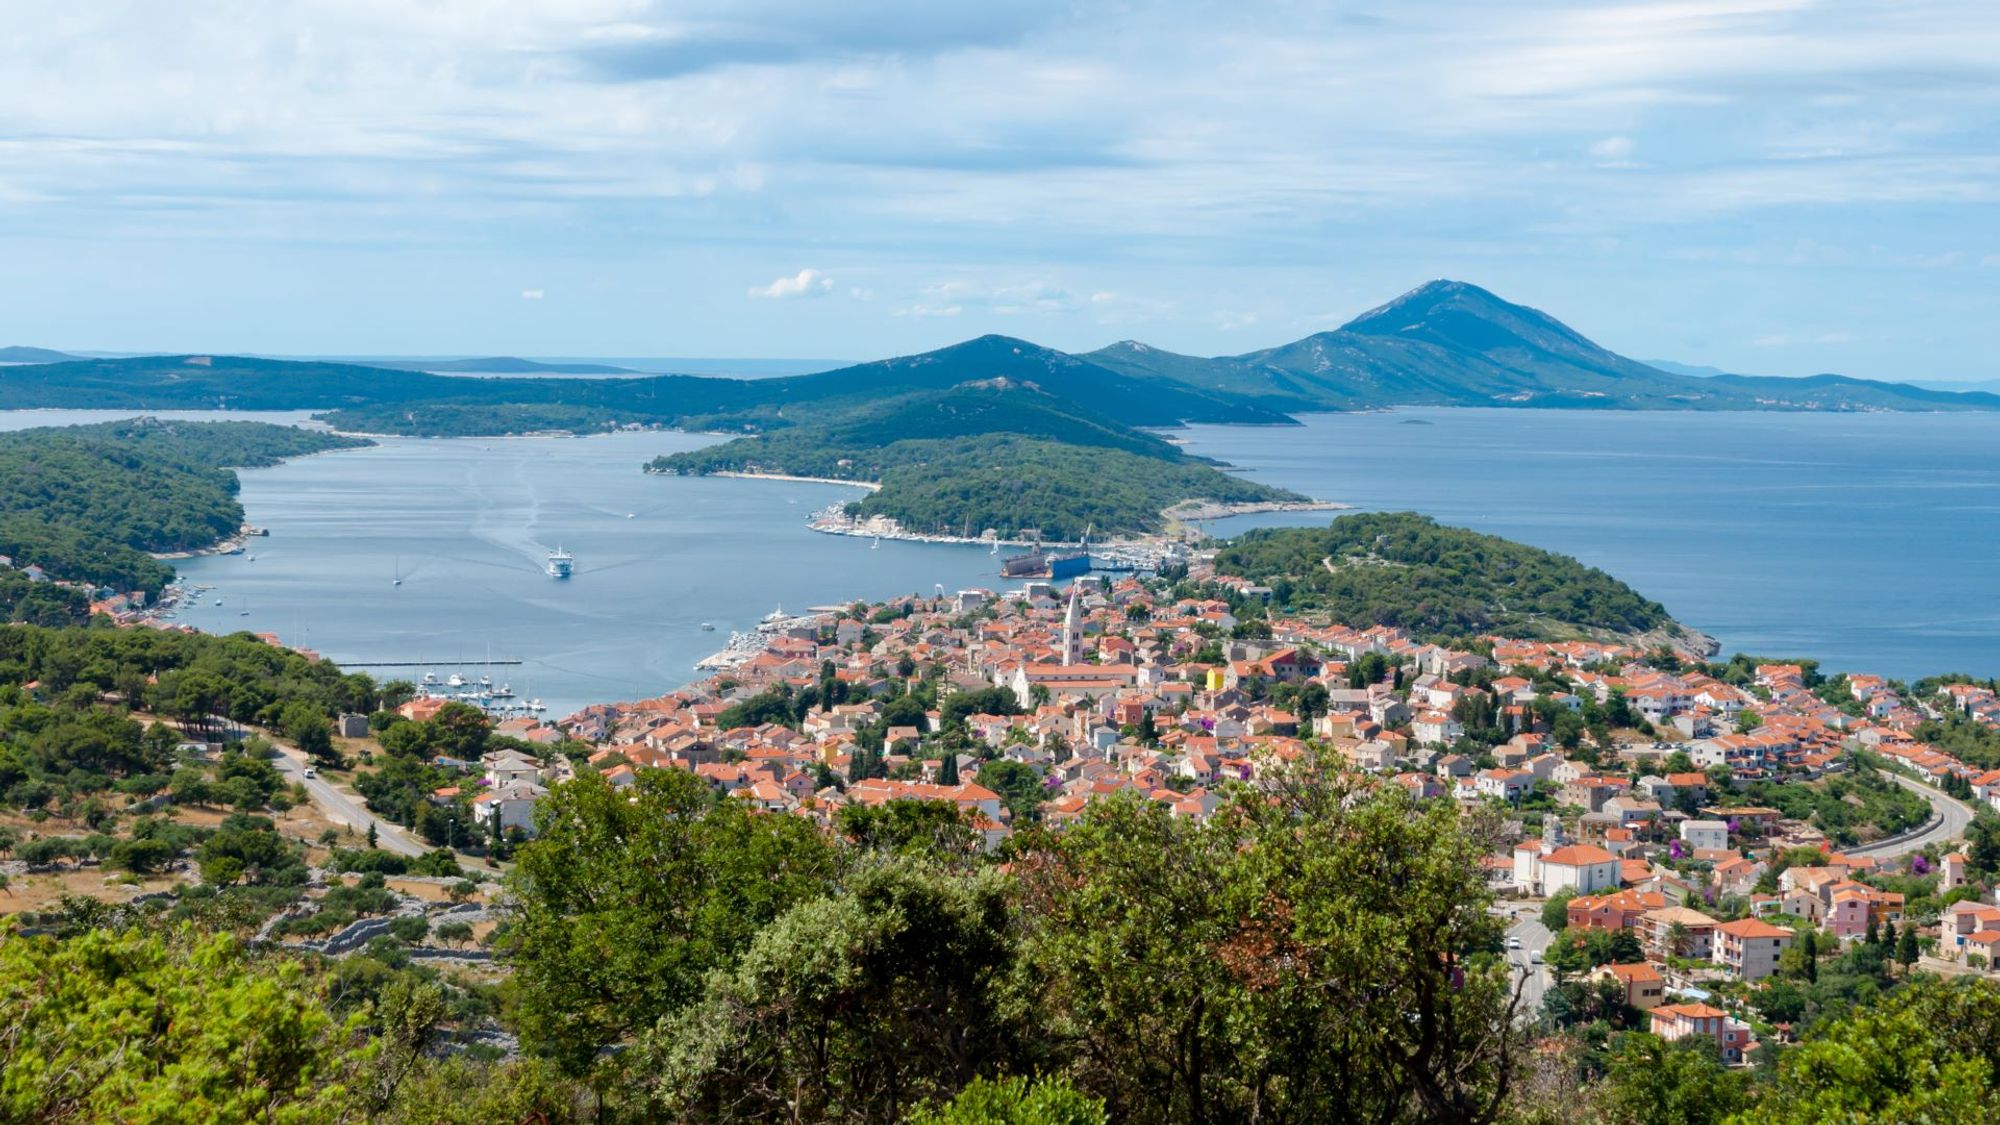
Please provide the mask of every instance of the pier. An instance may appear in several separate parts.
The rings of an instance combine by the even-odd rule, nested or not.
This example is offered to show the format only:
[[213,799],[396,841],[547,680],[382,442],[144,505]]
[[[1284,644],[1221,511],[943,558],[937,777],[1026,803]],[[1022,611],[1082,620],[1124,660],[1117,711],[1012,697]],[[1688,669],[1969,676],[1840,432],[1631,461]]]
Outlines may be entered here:
[[406,660],[388,661],[339,660],[335,662],[345,666],[368,668],[389,668],[408,667],[507,666],[524,664],[522,659],[492,659],[469,659],[414,661]]

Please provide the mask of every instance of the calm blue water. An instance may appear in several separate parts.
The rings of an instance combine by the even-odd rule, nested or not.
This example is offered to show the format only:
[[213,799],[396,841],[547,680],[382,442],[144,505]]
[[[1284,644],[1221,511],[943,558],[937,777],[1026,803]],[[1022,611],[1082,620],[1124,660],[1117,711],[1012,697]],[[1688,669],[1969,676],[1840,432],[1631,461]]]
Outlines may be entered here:
[[[466,661],[494,657],[523,658],[525,665],[490,671],[523,697],[538,696],[558,716],[590,702],[653,696],[697,678],[693,663],[721,648],[733,628],[747,630],[778,606],[797,611],[816,605],[998,583],[997,562],[983,549],[870,541],[813,533],[803,523],[814,509],[861,494],[847,486],[648,476],[639,467],[658,453],[699,447],[716,439],[684,434],[648,433],[575,439],[386,440],[377,448],[331,453],[242,474],[242,499],[251,521],[273,534],[251,542],[248,556],[201,557],[180,564],[186,579],[217,588],[177,619],[211,631],[264,630],[342,661],[421,660],[444,676]],[[559,545],[576,556],[574,578],[557,582],[543,573],[546,552]],[[422,669],[365,670],[415,679]]]
[[[1571,554],[1628,582],[1687,623],[1716,636],[1727,652],[1819,658],[1831,667],[1910,677],[1951,670],[2000,675],[2000,416],[1633,413],[1461,409],[1309,416],[1300,428],[1197,427],[1186,433],[1193,451],[1232,462],[1257,479],[1370,509],[1422,511],[1441,520]],[[1242,517],[1212,525],[1220,535],[1263,524],[1321,522],[1323,517]]]
[[[638,467],[657,453],[700,447],[714,438],[648,432],[586,439],[399,440],[240,474],[249,519],[273,531],[242,556],[187,560],[186,576],[217,590],[180,619],[207,629],[269,631],[343,661],[424,660],[442,674],[488,654],[527,661],[493,675],[560,714],[588,702],[651,696],[694,678],[692,664],[781,604],[789,608],[1001,582],[984,550],[821,536],[803,527],[811,510],[859,493],[843,486],[645,476]],[[2000,416],[1626,413],[1415,409],[1385,414],[1311,416],[1300,428],[1197,427],[1185,433],[1194,451],[1232,461],[1257,479],[1370,509],[1409,509],[1574,555],[1624,579],[1733,651],[1822,658],[1829,666],[1910,676],[1949,670],[2000,673]],[[0,429],[102,420],[118,412],[0,412]],[[575,579],[556,583],[541,572],[546,550],[560,544],[578,556]],[[1323,514],[1218,521],[1223,534],[1264,523],[1324,521]]]

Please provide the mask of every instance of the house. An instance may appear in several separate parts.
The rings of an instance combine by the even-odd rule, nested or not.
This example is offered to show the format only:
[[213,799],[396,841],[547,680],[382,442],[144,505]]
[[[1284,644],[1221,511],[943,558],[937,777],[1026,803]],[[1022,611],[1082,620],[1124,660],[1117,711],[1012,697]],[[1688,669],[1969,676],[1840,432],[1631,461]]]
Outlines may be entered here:
[[1978,951],[1969,940],[1976,934],[2000,930],[2000,906],[1968,901],[1954,903],[1944,911],[1939,922],[1939,933],[1935,951],[1938,956],[1949,959],[1958,959],[1969,951]]
[[1725,821],[1703,819],[1683,821],[1680,826],[1680,838],[1695,852],[1726,849],[1728,845],[1728,827]]
[[1534,776],[1525,770],[1487,769],[1479,772],[1475,777],[1476,790],[1480,796],[1497,799],[1510,803],[1516,802],[1533,791]]
[[1781,954],[1791,944],[1794,934],[1792,930],[1752,918],[1723,923],[1715,927],[1714,960],[1732,971],[1738,978],[1747,982],[1762,980],[1775,974]]
[[1694,1036],[1712,1037],[1723,1061],[1731,1065],[1741,1063],[1749,1051],[1756,1047],[1748,1025],[1733,1019],[1721,1010],[1705,1004],[1689,1003],[1656,1007],[1650,1011],[1652,1033],[1665,1040],[1672,1041]]
[[1463,728],[1459,721],[1443,711],[1425,711],[1418,714],[1411,722],[1412,737],[1420,744],[1433,745],[1446,745],[1457,741],[1463,734]]
[[1585,895],[1618,887],[1620,861],[1605,849],[1592,845],[1574,844],[1545,851],[1542,841],[1532,840],[1517,846],[1514,852],[1515,880],[1517,886],[1527,894],[1552,896],[1566,890]]
[[1716,919],[1691,908],[1672,906],[1649,911],[1641,919],[1638,928],[1643,945],[1650,960],[1663,961],[1670,955],[1697,960],[1711,960],[1716,929],[1719,924]]
[[1650,963],[1641,962],[1634,964],[1602,964],[1588,976],[1592,980],[1614,980],[1624,989],[1626,1005],[1643,1011],[1656,1008],[1664,1002],[1664,976]]
[[547,794],[547,790],[538,784],[518,783],[490,790],[474,798],[471,803],[476,818],[498,831],[516,829],[523,833],[532,833],[534,809],[539,798]]

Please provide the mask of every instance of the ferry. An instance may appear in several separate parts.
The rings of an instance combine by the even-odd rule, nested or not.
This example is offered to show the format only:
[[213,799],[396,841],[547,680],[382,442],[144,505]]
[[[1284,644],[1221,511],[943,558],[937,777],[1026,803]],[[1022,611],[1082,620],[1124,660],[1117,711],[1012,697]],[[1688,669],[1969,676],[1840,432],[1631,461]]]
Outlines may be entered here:
[[574,557],[559,546],[555,551],[549,552],[546,563],[546,571],[550,577],[558,579],[566,579],[572,576]]

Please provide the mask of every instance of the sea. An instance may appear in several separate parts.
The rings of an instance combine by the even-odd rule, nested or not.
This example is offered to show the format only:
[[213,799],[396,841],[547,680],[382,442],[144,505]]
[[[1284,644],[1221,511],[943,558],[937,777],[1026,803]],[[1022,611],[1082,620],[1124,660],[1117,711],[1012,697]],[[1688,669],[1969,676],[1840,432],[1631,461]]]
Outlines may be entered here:
[[[1370,510],[1409,510],[1576,557],[1625,581],[1683,622],[1716,638],[1726,653],[1819,659],[1826,668],[1913,678],[1949,671],[2000,676],[2000,414],[1604,412],[1501,409],[1409,409],[1375,413],[1306,415],[1297,427],[1195,427],[1180,434],[1191,451],[1230,462],[1255,479]],[[1216,535],[1325,517],[1243,516],[1209,524]]]
[[[186,580],[213,588],[176,619],[210,631],[262,631],[382,678],[485,674],[560,715],[592,702],[648,698],[699,677],[694,664],[772,612],[972,587],[1004,588],[986,548],[827,536],[805,527],[811,511],[861,495],[856,487],[780,481],[654,476],[640,469],[653,456],[719,441],[704,435],[646,432],[579,438],[397,439],[239,474],[249,521],[270,531],[241,554],[181,561]],[[1174,434],[1193,452],[1227,461],[1252,478],[1369,510],[1410,510],[1572,555],[1624,580],[1733,652],[1820,659],[1827,667],[1911,677],[1946,671],[2000,673],[2000,415],[1637,413],[1453,409],[1307,416],[1299,427],[1193,427]],[[0,429],[108,420],[130,412],[0,411]],[[1218,534],[1333,518],[1316,513],[1236,517],[1209,525]],[[559,582],[543,572],[547,552],[559,547],[575,555],[575,577]],[[171,414],[303,422],[304,414]]]

